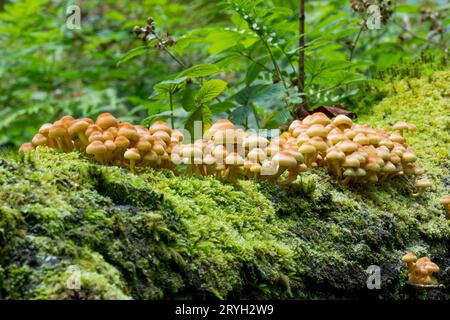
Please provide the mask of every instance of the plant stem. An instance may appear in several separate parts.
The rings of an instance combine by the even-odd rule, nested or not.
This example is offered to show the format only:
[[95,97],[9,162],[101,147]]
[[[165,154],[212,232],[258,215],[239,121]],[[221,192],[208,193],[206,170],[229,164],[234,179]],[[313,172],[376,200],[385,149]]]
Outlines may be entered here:
[[169,92],[169,100],[171,115],[171,123],[172,129],[176,128],[174,126],[174,120],[173,103],[173,96],[172,92]]
[[257,111],[255,107],[255,104],[252,103],[251,106],[252,104],[252,110],[254,114],[255,119],[257,127],[258,127],[258,129],[260,128],[260,124],[258,115]]
[[298,18],[299,22],[299,44],[298,69],[298,85],[297,83],[298,96],[302,98],[302,103],[298,105],[295,109],[294,114],[295,117],[300,119],[307,116],[309,113],[307,107],[308,102],[306,97],[305,88],[305,49],[304,51],[305,45],[305,0],[299,0],[299,14]]
[[260,37],[270,57],[276,71],[277,75],[282,83],[286,91],[286,94],[289,96],[288,88],[286,82],[281,73],[281,70],[276,60],[270,47],[264,38],[262,36]]
[[[299,50],[298,71],[298,94],[304,94],[305,84],[305,72],[304,68],[305,60],[305,50]],[[305,0],[300,0],[299,7],[299,48],[304,48],[305,44]],[[306,105],[306,100],[305,103]]]
[[155,38],[158,40],[159,44],[164,51],[176,62],[181,66],[186,69],[189,67],[179,58],[169,49],[167,48],[161,38],[155,33],[154,34]]
[[351,62],[353,58],[355,49],[358,42],[363,31],[364,31],[366,24],[366,20],[367,19],[363,18],[363,21],[356,37],[351,46],[350,51],[349,61]]

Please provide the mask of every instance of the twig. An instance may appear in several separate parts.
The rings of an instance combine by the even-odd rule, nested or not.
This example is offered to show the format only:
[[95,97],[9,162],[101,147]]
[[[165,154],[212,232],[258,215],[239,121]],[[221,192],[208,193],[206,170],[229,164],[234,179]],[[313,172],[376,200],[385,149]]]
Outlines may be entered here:
[[155,33],[154,34],[155,38],[157,39],[161,48],[175,61],[181,66],[186,69],[189,67],[179,58],[170,50],[168,49],[160,37]]
[[357,35],[355,39],[352,43],[350,50],[350,52],[349,61],[351,62],[353,58],[356,46],[359,40],[361,35],[364,30],[365,29],[367,20],[364,18],[363,17],[363,21]]

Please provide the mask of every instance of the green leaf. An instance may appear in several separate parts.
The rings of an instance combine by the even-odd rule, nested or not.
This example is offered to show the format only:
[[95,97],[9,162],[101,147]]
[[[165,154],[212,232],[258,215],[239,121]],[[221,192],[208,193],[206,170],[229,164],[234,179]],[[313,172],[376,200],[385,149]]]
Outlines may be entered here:
[[160,93],[170,93],[170,92],[174,93],[179,87],[179,85],[184,83],[186,79],[186,77],[181,77],[176,79],[163,81],[157,84],[153,87],[153,90]]
[[231,109],[235,108],[236,106],[235,104],[229,101],[223,101],[225,102],[221,102],[210,105],[210,108],[213,115],[216,115],[225,112],[229,111]]
[[406,14],[413,13],[417,13],[418,11],[418,6],[414,5],[400,5],[396,7],[395,11],[399,13],[408,13]]
[[191,135],[191,139],[194,139],[194,129],[195,121],[201,121],[202,123],[203,132],[207,131],[205,130],[210,126],[213,117],[210,109],[206,106],[200,106],[191,112],[186,120],[185,125],[185,129],[189,131]]
[[264,70],[264,67],[263,67],[268,60],[270,58],[266,57],[265,57],[260,59],[257,62],[253,62],[248,69],[247,74],[246,72],[245,82],[247,86],[251,85],[257,78],[260,73],[260,72]]
[[178,75],[177,78],[185,77],[190,78],[206,77],[217,73],[221,71],[220,70],[216,65],[212,64],[200,64],[202,65],[197,65],[185,70]]
[[204,104],[209,102],[220,95],[225,89],[227,87],[227,83],[225,81],[218,79],[214,79],[212,80],[206,81],[202,86],[196,96],[196,99],[199,104]]
[[117,67],[121,65],[123,63],[135,57],[139,56],[143,54],[148,50],[149,50],[149,48],[146,44],[146,46],[142,46],[134,48],[129,51],[123,56],[120,59],[117,63]]
[[194,96],[195,90],[192,85],[188,85],[183,92],[182,100],[181,101],[183,109],[187,111],[191,111],[196,105]]
[[291,120],[291,116],[289,112],[285,109],[280,109],[282,110],[277,110],[268,115],[264,120],[263,127],[263,128],[268,129],[273,129],[277,128],[281,125],[290,121]]

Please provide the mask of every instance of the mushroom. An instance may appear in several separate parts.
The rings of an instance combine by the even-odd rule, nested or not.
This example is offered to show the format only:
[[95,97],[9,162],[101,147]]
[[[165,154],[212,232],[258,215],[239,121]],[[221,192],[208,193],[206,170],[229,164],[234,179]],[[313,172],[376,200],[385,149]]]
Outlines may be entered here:
[[32,142],[33,146],[35,147],[42,146],[46,146],[48,142],[48,138],[44,135],[40,133],[38,133],[33,137]]
[[109,113],[103,113],[98,116],[96,121],[95,124],[104,130],[105,130],[111,127],[118,127],[119,123],[115,117]]
[[416,197],[417,197],[422,195],[425,191],[426,189],[432,185],[430,181],[426,178],[422,178],[424,179],[417,180],[415,184],[417,191],[418,192],[412,195]]
[[244,160],[238,153],[234,152],[232,152],[225,158],[225,162],[226,168],[223,177],[226,178],[231,181],[236,181],[238,173],[239,173],[239,167],[244,164]]
[[442,206],[443,204],[446,214],[446,219],[450,220],[450,196],[448,195],[441,197],[439,201]]
[[326,156],[326,160],[332,172],[339,178],[341,178],[342,174],[340,164],[341,161],[345,160],[345,153],[340,150],[341,149],[335,148],[333,149],[329,149]]
[[333,124],[337,127],[341,129],[350,128],[351,128],[353,124],[352,120],[348,117],[344,115],[338,115],[335,119],[334,117]]
[[34,149],[34,147],[32,143],[25,143],[23,144],[22,144],[19,150],[20,153],[25,154],[23,153],[28,153],[30,151]]
[[94,155],[96,160],[102,165],[104,161],[104,157],[107,151],[107,149],[103,143],[102,141],[95,140],[87,146],[86,151],[87,154]]
[[69,137],[69,135],[66,128],[63,124],[54,124],[49,130],[49,138],[54,139],[58,142],[57,143],[58,147],[61,152],[67,151],[71,151],[73,148],[73,144]]
[[135,171],[135,163],[141,159],[141,157],[139,153],[139,150],[135,148],[130,148],[125,152],[124,157],[125,159],[129,160],[130,166],[130,170],[133,174]]
[[85,149],[89,143],[85,133],[88,127],[89,127],[89,123],[87,121],[83,120],[77,120],[73,122],[72,123],[68,129],[68,132],[71,137],[76,137],[80,140],[82,149]]
[[295,158],[290,154],[288,152],[280,151],[272,158],[273,163],[275,163],[278,167],[278,171],[276,175],[272,178],[276,179],[284,173],[287,169],[291,169],[293,170],[297,166],[297,162]]

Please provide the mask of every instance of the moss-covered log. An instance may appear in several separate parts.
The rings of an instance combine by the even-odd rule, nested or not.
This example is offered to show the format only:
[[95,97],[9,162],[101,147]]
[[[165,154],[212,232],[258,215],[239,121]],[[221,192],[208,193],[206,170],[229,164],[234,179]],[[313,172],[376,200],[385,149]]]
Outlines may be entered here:
[[[449,192],[449,104],[450,72],[436,72],[432,76],[395,82],[393,93],[376,106],[372,115],[362,115],[359,121],[382,127],[399,120],[416,123],[418,131],[407,135],[418,155],[420,164],[434,186],[421,197],[412,197],[414,182],[403,177],[372,186],[354,188],[344,187],[334,181],[324,169],[308,172],[291,185],[283,187],[266,182],[240,181],[235,184],[221,182],[211,178],[178,176],[172,172],[141,169],[135,176],[123,168],[99,166],[76,153],[62,154],[50,149],[40,149],[21,156],[11,153],[2,156],[0,162],[0,299],[63,299],[76,298],[99,299],[248,298],[450,298],[450,227],[438,199]],[[406,284],[406,271],[400,258],[409,249],[420,255],[427,255],[441,267],[438,277],[444,288],[428,291],[414,289]],[[366,269],[371,265],[380,265],[382,278],[381,290],[368,290]],[[74,265],[81,269],[81,290],[68,289],[66,284]]]

